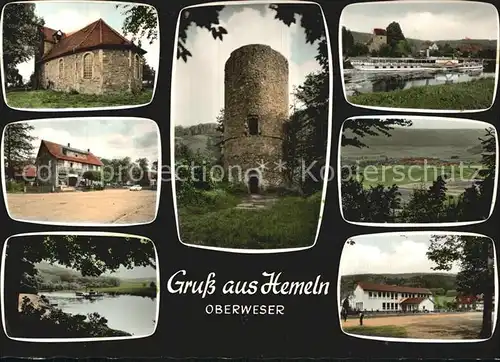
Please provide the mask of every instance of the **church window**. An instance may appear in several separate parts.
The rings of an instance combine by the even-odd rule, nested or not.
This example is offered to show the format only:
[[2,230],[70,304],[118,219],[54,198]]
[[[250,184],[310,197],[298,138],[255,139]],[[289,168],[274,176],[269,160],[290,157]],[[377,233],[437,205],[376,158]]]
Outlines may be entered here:
[[60,59],[58,64],[59,68],[58,67],[59,74],[59,78],[63,78],[64,76],[64,60],[62,59]]
[[135,61],[134,76],[136,79],[140,79],[140,74],[141,68],[140,70],[141,64],[141,63],[139,55],[136,54],[135,57]]
[[259,127],[259,121],[258,116],[254,115],[249,115],[247,118],[248,135],[258,135],[260,134]]
[[84,55],[83,60],[83,77],[86,79],[91,79],[93,74],[93,58],[92,54],[88,53]]

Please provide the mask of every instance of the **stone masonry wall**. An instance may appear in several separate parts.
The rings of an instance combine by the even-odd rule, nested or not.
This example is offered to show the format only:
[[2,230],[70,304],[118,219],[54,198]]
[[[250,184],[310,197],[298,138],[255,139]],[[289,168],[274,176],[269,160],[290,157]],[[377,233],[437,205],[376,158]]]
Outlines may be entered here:
[[[42,88],[68,92],[73,90],[79,93],[88,94],[100,94],[114,92],[120,92],[137,91],[142,89],[142,62],[140,68],[139,77],[134,77],[135,56],[131,51],[127,50],[102,49],[73,54],[50,60],[41,65],[40,78],[40,83]],[[91,52],[93,58],[93,64],[92,79],[87,79],[83,77],[83,57]],[[64,70],[62,76],[59,75],[59,60],[63,58]]]
[[[239,166],[244,170],[258,167],[259,161],[268,162],[267,169],[262,171],[263,184],[278,186],[282,183],[281,173],[274,170],[282,155],[284,123],[288,116],[289,97],[288,82],[289,75],[288,62],[284,56],[266,45],[255,44],[241,47],[232,52],[230,57],[225,65],[225,90],[224,157],[224,164],[226,168],[230,166]],[[249,115],[258,117],[259,135],[245,135],[247,120]]]
[[137,59],[134,52],[127,50],[104,50],[103,55],[103,67],[104,71],[103,76],[103,92],[109,92],[138,91],[142,89],[142,66],[143,62],[142,57],[138,57],[139,63],[139,76],[137,77],[134,69],[137,65],[136,63]]
[[[102,50],[94,50],[92,51],[73,54],[50,60],[44,63],[41,67],[41,81],[42,88],[68,92],[74,90],[80,93],[91,94],[102,94]],[[92,79],[87,79],[83,78],[83,59],[84,55],[89,53],[93,54],[93,64]],[[59,60],[63,58],[64,66],[64,71],[62,77],[59,76]]]

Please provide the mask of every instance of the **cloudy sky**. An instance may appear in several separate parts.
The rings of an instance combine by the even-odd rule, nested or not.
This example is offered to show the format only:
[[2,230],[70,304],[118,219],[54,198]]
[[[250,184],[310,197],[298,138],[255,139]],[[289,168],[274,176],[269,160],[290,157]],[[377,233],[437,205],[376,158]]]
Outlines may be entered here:
[[[340,275],[347,275],[369,273],[417,273],[446,272],[444,271],[435,271],[431,268],[436,265],[427,259],[426,253],[430,244],[431,234],[387,234],[377,234],[357,236],[352,238],[355,242],[355,246],[346,244],[343,250],[340,263]],[[456,273],[459,271],[458,265],[455,265],[449,273]]]
[[[101,18],[116,31],[123,35],[122,27],[125,17],[122,13],[125,9],[117,9],[115,3],[79,2],[44,1],[36,3],[36,14],[44,19],[47,27],[65,32],[72,32],[80,29]],[[158,69],[159,57],[159,44],[158,39],[150,45],[148,39],[141,39],[142,42],[141,47],[147,52],[144,56],[148,64],[156,70]],[[25,80],[28,80],[34,69],[34,62],[31,60],[18,66],[19,71]],[[126,38],[131,39],[130,33]]]
[[[223,36],[223,41],[214,40],[210,32],[192,25],[188,31],[187,47],[193,56],[189,58],[186,64],[182,59],[176,60],[174,78],[175,84],[173,90],[175,97],[173,103],[175,125],[189,126],[201,123],[214,122],[220,110],[224,104],[224,65],[232,51],[244,45],[253,44],[261,44],[268,45],[286,57],[289,62],[289,85],[291,93],[294,87],[302,84],[307,74],[320,69],[319,65],[314,58],[317,54],[317,45],[306,44],[304,29],[299,25],[293,24],[289,27],[274,18],[276,13],[265,5],[228,5],[220,12],[220,23],[229,33]],[[315,5],[303,5],[310,7]]]
[[155,122],[148,120],[121,118],[106,120],[80,118],[67,120],[40,120],[27,122],[34,126],[34,130],[30,133],[37,139],[32,142],[34,146],[34,156],[36,156],[42,139],[64,145],[70,143],[73,148],[84,150],[88,149],[98,157],[107,159],[129,157],[133,160],[145,157],[151,162],[158,160],[159,144],[159,138],[157,126]]
[[491,4],[469,1],[427,2],[414,2],[410,1],[385,3],[377,2],[362,4],[351,4],[343,10],[340,24],[353,31],[366,32],[372,33],[373,28],[386,28],[391,22],[395,21],[399,23],[403,32],[406,37],[423,40],[454,40],[463,39],[467,37],[473,39],[498,39],[498,25],[497,21],[498,13],[495,7]]

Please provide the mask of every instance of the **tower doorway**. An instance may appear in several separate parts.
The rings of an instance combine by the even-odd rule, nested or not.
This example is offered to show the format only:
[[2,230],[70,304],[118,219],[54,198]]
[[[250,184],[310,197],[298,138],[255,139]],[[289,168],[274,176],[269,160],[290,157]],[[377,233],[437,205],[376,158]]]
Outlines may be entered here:
[[259,192],[260,185],[259,174],[257,171],[250,171],[248,175],[248,185],[249,193],[252,194],[258,194]]

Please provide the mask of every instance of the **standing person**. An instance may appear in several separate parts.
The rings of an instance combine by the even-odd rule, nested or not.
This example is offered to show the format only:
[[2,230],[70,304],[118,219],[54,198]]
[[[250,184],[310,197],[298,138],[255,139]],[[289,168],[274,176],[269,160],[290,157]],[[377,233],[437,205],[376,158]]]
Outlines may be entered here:
[[343,302],[342,305],[342,315],[345,323],[347,320],[349,308],[349,297],[346,297]]
[[347,323],[348,312],[344,307],[342,310],[342,317],[345,323],[346,321]]
[[361,327],[363,324],[364,313],[365,312],[361,311],[359,313],[359,321]]

